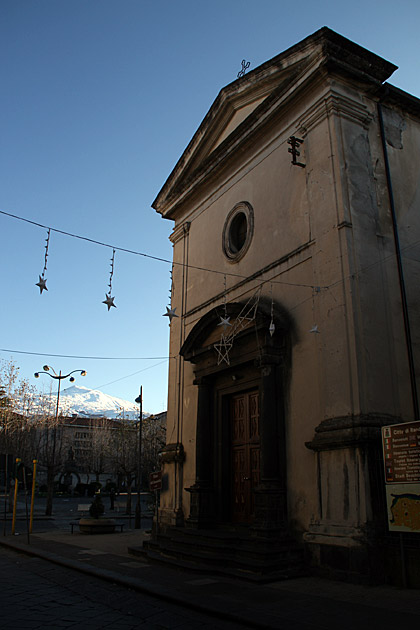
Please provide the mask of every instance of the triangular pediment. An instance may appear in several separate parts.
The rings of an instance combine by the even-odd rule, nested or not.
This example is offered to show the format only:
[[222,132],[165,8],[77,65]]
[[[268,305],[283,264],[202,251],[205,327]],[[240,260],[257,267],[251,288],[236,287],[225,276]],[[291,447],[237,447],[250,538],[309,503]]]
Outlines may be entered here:
[[222,89],[152,205],[164,218],[173,218],[177,205],[204,179],[223,165],[225,160],[265,124],[281,104],[293,98],[297,88],[307,85],[312,78],[322,72],[336,71],[349,75],[357,76],[368,82],[381,83],[395,70],[395,66],[325,27]]
[[263,78],[249,75],[242,78],[222,89],[196,133],[175,167],[162,190],[152,205],[161,213],[160,204],[166,205],[165,201],[179,192],[183,187],[184,183],[210,159],[215,155],[226,142],[241,131],[256,116],[261,112],[281,87],[285,88],[293,83],[299,71],[303,67],[301,62],[298,67],[283,69],[276,68],[274,72]]
[[209,148],[208,153],[212,152],[214,150],[243,122],[266,98],[266,94],[251,98],[249,102],[229,103],[225,108],[224,114],[221,127],[212,144]]
[[264,103],[281,86],[287,87],[294,80],[298,72],[303,67],[301,62],[297,68],[293,66],[270,74],[265,79],[249,77],[247,81],[239,80],[223,89],[212,106],[192,142],[192,153],[188,154],[188,147],[184,155],[186,159],[182,174],[183,179],[197,168],[230,136],[258,110]]

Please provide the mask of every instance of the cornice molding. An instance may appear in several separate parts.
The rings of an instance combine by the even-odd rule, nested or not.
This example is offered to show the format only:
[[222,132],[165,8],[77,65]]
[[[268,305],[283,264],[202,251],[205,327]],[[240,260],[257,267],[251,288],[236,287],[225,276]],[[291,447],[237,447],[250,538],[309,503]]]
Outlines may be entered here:
[[304,442],[307,448],[314,451],[324,451],[342,449],[353,448],[379,441],[382,427],[387,425],[399,423],[401,418],[386,414],[374,413],[368,413],[364,414],[344,416],[327,419],[321,422],[315,429],[315,435],[312,441]]
[[334,114],[358,124],[367,129],[373,119],[373,115],[368,109],[366,105],[349,97],[335,91],[331,90],[332,91],[316,101],[299,120],[297,133],[304,137],[315,127],[329,116]]
[[186,236],[189,232],[191,224],[189,221],[185,221],[177,226],[176,225],[173,231],[169,237],[169,240],[174,244],[175,244],[180,240]]
[[[311,253],[307,251],[316,242],[312,240],[303,244],[294,250],[288,253],[247,277],[237,283],[231,287],[213,296],[197,306],[191,309],[183,315],[183,318],[187,318],[200,312],[212,305],[219,303],[227,296],[233,293],[240,288],[274,269],[279,266],[284,265],[296,256],[295,264],[299,264],[311,257]],[[283,271],[287,271],[291,268],[289,267]]]

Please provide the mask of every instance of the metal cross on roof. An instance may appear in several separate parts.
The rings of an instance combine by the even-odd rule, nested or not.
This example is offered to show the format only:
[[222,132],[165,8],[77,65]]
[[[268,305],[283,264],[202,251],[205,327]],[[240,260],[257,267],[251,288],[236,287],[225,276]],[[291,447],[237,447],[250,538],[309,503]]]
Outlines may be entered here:
[[244,58],[241,63],[242,67],[241,71],[237,74],[237,78],[240,78],[245,75],[246,70],[250,67],[250,61],[246,62]]

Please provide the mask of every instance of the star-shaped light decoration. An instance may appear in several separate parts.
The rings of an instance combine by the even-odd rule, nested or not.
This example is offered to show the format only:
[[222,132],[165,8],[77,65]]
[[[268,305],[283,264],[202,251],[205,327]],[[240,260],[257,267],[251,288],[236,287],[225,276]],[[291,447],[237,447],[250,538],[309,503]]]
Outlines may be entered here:
[[179,316],[175,313],[176,309],[176,308],[171,309],[168,307],[166,307],[166,311],[168,311],[162,316],[166,316],[169,317],[170,324],[174,317],[178,317]]
[[115,297],[111,297],[111,293],[107,294],[106,293],[106,298],[102,303],[106,304],[108,308],[108,312],[112,306],[116,308],[116,304],[115,306],[114,301]]
[[217,363],[219,366],[222,361],[225,361],[227,365],[230,365],[229,353],[233,346],[233,340],[229,339],[222,334],[220,342],[214,344],[214,348],[218,354],[218,358]]
[[320,334],[320,332],[318,328],[318,325],[314,325],[309,331],[311,333]]
[[272,337],[275,331],[275,325],[273,321],[274,320],[271,320],[269,328],[269,332],[271,337]]
[[230,317],[226,317],[220,317],[220,321],[218,324],[218,326],[223,326],[224,330],[225,329],[229,326],[233,326],[232,325],[230,322]]
[[47,290],[48,292],[48,288],[46,286],[46,280],[43,276],[39,276],[39,282],[35,284],[38,286],[40,290],[40,294],[42,294],[43,290]]

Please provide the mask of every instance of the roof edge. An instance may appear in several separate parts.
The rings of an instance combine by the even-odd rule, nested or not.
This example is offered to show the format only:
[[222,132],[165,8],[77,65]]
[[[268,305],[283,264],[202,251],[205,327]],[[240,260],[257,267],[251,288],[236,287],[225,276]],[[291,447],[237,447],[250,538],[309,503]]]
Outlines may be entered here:
[[188,167],[205,135],[226,100],[236,93],[243,93],[251,89],[258,81],[269,80],[288,68],[285,61],[309,49],[317,47],[321,65],[330,72],[337,72],[379,86],[396,70],[398,67],[325,26],[259,66],[240,78],[222,88],[207,113],[203,120],[182,154],[153,202],[152,207],[165,218],[172,219],[170,209],[165,207],[169,202],[169,206],[183,174]]

